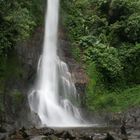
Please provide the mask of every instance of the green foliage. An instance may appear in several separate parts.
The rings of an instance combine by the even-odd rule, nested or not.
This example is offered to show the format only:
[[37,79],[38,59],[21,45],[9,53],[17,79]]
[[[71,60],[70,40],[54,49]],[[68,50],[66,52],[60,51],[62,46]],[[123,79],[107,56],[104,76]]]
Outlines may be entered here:
[[[13,24],[11,28],[16,31],[16,33],[14,37],[15,38],[15,42],[18,41],[23,41],[23,40],[28,38],[29,37],[31,32],[32,32],[34,25],[35,27],[35,22],[34,22],[32,17],[30,15],[29,11],[25,8],[19,8],[18,11],[12,11],[8,16],[4,17],[4,19],[5,21],[10,23]],[[13,33],[12,35],[14,35]]]
[[89,48],[85,50],[85,55],[83,56],[87,57],[85,59],[86,62],[88,60],[92,62],[95,62],[97,67],[101,69],[104,69],[105,71],[109,71],[113,74],[110,75],[114,76],[119,74],[118,73],[121,71],[122,68],[119,61],[118,57],[118,53],[116,49],[112,47],[107,46],[103,44],[98,44],[92,47],[89,47]]
[[132,14],[128,19],[126,22],[126,24],[124,30],[125,35],[127,40],[131,41],[132,42],[140,42],[140,14],[136,13],[134,14]]
[[140,86],[136,86],[136,87],[129,88],[124,90],[114,91],[116,92],[106,91],[102,90],[102,91],[94,93],[95,94],[90,94],[88,93],[87,101],[87,105],[90,110],[95,111],[99,111],[103,110],[107,111],[116,112],[124,111],[125,109],[140,105],[140,93],[139,95],[140,90]]
[[[112,105],[117,111],[127,107],[131,104],[134,105],[136,97],[131,97],[131,95],[133,96],[130,92],[126,92],[133,87],[140,85],[140,49],[139,45],[140,41],[140,0],[77,0],[72,0],[68,1],[62,2],[64,16],[63,20],[65,25],[68,30],[68,36],[74,46],[80,50],[71,52],[76,56],[81,56],[80,60],[87,68],[87,72],[89,76],[89,82],[87,88],[87,100],[89,108],[97,109],[107,108],[112,110]],[[122,103],[126,96],[133,98],[128,101],[129,105],[126,102]],[[134,96],[138,97],[139,87],[135,93],[135,88],[132,88],[132,93],[134,89]],[[118,106],[120,102],[122,105]],[[120,92],[117,92],[119,88]],[[117,109],[117,104],[119,109]]]
[[139,84],[140,80],[140,56],[139,58],[140,54],[140,44],[135,44],[137,45],[123,45],[120,49],[119,53],[122,64],[124,68],[123,70],[124,72],[125,78],[127,82],[129,85],[134,84]]
[[[89,94],[88,95],[92,96],[94,92],[98,92],[97,91],[99,92],[103,90],[105,90],[104,84],[102,82],[102,78],[103,78],[101,74],[97,71],[96,66],[94,63],[89,63],[91,64],[87,65],[86,66],[87,75],[88,75],[90,79],[89,78],[89,82],[87,86],[87,91]],[[90,99],[92,100],[92,98],[87,98]]]
[[[36,26],[39,24],[40,24],[40,19],[41,21],[39,14],[40,16],[42,11],[41,8],[41,0],[38,1],[38,2],[35,0],[29,0],[28,2],[20,0],[21,1],[13,0],[14,1],[7,0],[4,0],[0,1],[0,55],[7,55],[8,51],[15,46],[17,42],[22,41],[29,38],[35,27]],[[35,1],[36,3],[36,4],[34,3]],[[38,7],[37,5],[38,3]]]
[[80,61],[81,58],[80,57],[81,51],[77,45],[76,47],[73,43],[73,46],[71,50],[72,56],[78,61]]
[[96,37],[92,36],[83,36],[79,39],[81,40],[78,42],[80,47],[83,49],[86,49],[90,47],[91,46],[93,46],[93,42],[95,45],[97,42],[97,41]]
[[[81,50],[79,55],[82,55],[82,59],[84,63],[95,63],[97,71],[101,73],[103,78],[103,82],[109,84],[114,85],[123,81],[123,83],[126,83],[128,77],[126,73],[130,71],[128,67],[126,68],[125,61],[126,63],[125,55],[130,51],[135,50],[135,42],[140,42],[139,35],[140,31],[139,30],[139,9],[140,1],[138,0],[130,1],[132,0],[91,0],[93,1],[85,0],[80,0],[82,1],[76,0],[78,1],[70,1],[69,4],[70,8],[65,9],[66,15],[64,19],[65,26],[68,27],[69,36],[73,44],[77,45]],[[135,57],[135,55],[139,55],[138,51],[137,54],[131,52],[131,57],[136,59],[132,61],[138,62],[139,57]],[[121,44],[128,44],[128,46],[132,46],[131,47],[126,54],[125,47]],[[133,69],[135,66],[131,63],[127,64]],[[135,77],[130,78],[135,84]],[[67,2],[63,3],[67,8]],[[136,83],[140,82],[139,79]],[[138,63],[136,64],[139,68]],[[139,69],[138,67],[137,74]],[[134,43],[134,44],[130,44],[130,43]],[[121,57],[124,56],[124,58]],[[126,81],[123,80],[126,79]]]
[[105,108],[109,108],[107,109],[113,108],[111,107],[117,104],[117,102],[116,98],[113,93],[112,94],[108,94],[108,96],[100,96],[100,97],[95,103],[97,107],[98,110],[104,109]]
[[112,85],[118,81],[122,80],[123,76],[122,74],[123,72],[123,67],[119,58],[118,50],[116,48],[110,47],[100,43],[97,44],[91,47],[88,47],[84,52],[84,58],[83,56],[84,61],[90,63],[94,62],[95,65],[98,72],[100,72],[102,74],[102,78],[103,82],[107,87],[111,87]]

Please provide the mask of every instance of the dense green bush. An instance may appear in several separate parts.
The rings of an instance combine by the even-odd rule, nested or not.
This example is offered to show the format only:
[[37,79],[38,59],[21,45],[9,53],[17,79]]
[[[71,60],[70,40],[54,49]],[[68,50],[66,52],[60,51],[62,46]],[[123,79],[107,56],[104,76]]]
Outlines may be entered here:
[[22,41],[26,39],[30,36],[34,29],[39,23],[40,25],[41,18],[40,17],[43,7],[42,9],[42,5],[41,0],[38,1],[34,0],[29,0],[28,2],[20,0],[21,1],[13,0],[14,1],[7,0],[4,0],[0,1],[0,55],[5,55],[8,53],[9,49],[13,48],[16,44],[17,42]]
[[[140,41],[139,35],[140,31],[139,26],[140,28],[139,19],[139,9],[140,1],[138,0],[130,1],[132,0],[91,0],[93,1],[85,0],[80,0],[82,1],[76,0],[78,1],[69,1],[70,8],[65,9],[66,15],[64,19],[65,26],[69,29],[69,36],[73,44],[77,45],[81,50],[80,55],[82,54],[83,61],[87,63],[95,63],[98,71],[103,75],[105,82],[106,80],[110,83],[116,83],[121,77],[121,81],[128,78],[126,73],[131,70],[124,68],[126,67],[125,62],[126,62],[125,55],[129,53],[130,49],[129,48],[127,53],[123,43],[128,44],[128,46],[131,46],[131,50],[135,50],[135,43]],[[136,59],[132,61],[138,62],[138,58],[135,53],[131,53],[131,57]],[[135,66],[131,63],[127,64],[133,69]],[[130,78],[135,84],[135,78]],[[122,56],[125,58],[122,60]],[[137,52],[139,56],[138,49],[137,51]],[[67,4],[65,2],[65,7]],[[134,76],[132,73],[131,71],[132,76]]]
[[129,85],[138,84],[140,83],[140,56],[139,58],[140,54],[140,44],[132,45],[132,44],[130,45],[123,45],[120,49],[119,53],[120,59],[124,68],[125,69],[123,69],[126,81]]
[[117,49],[116,49],[112,47],[107,46],[103,44],[98,44],[85,50],[85,56],[84,54],[85,61],[94,62],[96,65],[97,70],[102,73],[102,74],[104,78],[104,82],[110,84],[115,82],[112,81],[114,81],[121,77],[123,67],[122,66],[121,62],[120,62],[118,53]]
[[[88,74],[90,79],[87,88],[87,97],[88,107],[92,108],[97,105],[100,108],[102,108],[108,104],[107,109],[109,106],[109,104],[118,105],[119,101],[114,100],[114,95],[118,95],[112,93],[112,89],[115,93],[119,90],[124,94],[123,90],[128,89],[131,87],[136,86],[140,84],[140,48],[138,43],[140,42],[140,0],[77,0],[71,0],[71,1],[63,3],[64,16],[63,20],[65,25],[68,30],[68,34],[69,38],[73,45],[73,50],[80,49],[76,51],[79,54],[73,56],[81,56],[82,59],[79,59],[87,69]],[[95,102],[94,98],[98,99]],[[138,92],[134,93],[137,94]],[[101,97],[106,96],[108,97]]]
[[128,88],[123,90],[119,90],[114,92],[106,91],[94,92],[94,94],[87,93],[87,98],[86,102],[89,109],[96,111],[100,111],[102,110],[114,112],[118,112],[123,111],[127,109],[135,106],[139,106],[140,104],[140,97],[139,93],[140,89],[140,86],[135,86],[137,87]]
[[129,40],[131,42],[135,43],[136,42],[140,42],[140,14],[134,13],[136,14],[132,14],[128,19],[126,22],[124,29],[124,35],[125,35],[127,40]]

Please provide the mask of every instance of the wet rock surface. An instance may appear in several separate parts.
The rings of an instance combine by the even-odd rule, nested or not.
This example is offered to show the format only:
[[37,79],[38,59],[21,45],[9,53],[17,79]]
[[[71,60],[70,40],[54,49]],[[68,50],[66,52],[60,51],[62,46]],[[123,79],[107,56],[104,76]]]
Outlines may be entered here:
[[[88,127],[78,128],[43,128],[37,129],[39,128],[29,126],[23,127],[19,129],[14,126],[9,124],[3,125],[0,129],[0,140],[140,140],[140,109],[139,107],[131,108],[125,112],[121,113],[102,113],[104,112],[97,114],[91,114],[89,115],[93,117],[93,120],[100,120],[99,123],[103,125],[96,125]],[[98,121],[95,121],[94,124],[99,124]],[[101,118],[103,119],[102,123],[101,123]]]
[[55,129],[49,128],[35,128],[35,127],[28,129],[24,128],[24,127],[11,133],[0,133],[0,140],[140,140],[140,128],[126,128],[126,132],[124,135],[122,132],[121,127],[108,127],[102,126],[104,127],[92,127],[74,128],[53,128]]
[[[95,114],[95,115],[92,120],[99,120],[100,123],[102,121],[107,123],[107,127],[91,128],[78,128],[54,129],[46,128],[38,129],[34,127],[29,129],[24,127],[20,129],[12,129],[14,124],[9,126],[5,128],[0,128],[0,140],[115,140],[140,140],[140,108],[133,108],[123,113],[107,113]],[[42,29],[38,29],[38,33],[34,35],[33,39],[26,43],[22,44],[21,45],[17,47],[17,52],[23,66],[23,69],[26,69],[25,73],[23,77],[27,84],[23,87],[20,88],[25,90],[24,92],[27,92],[24,88],[33,83],[35,74],[36,74],[36,71],[38,60],[40,56],[42,48],[42,33]],[[80,96],[81,100],[81,106],[82,108],[85,104],[85,88],[88,81],[88,77],[85,73],[84,68],[78,63],[74,60],[70,53],[70,44],[69,42],[64,40],[60,40],[61,51],[63,57],[62,60],[64,60],[68,64],[70,71],[72,74],[75,84],[77,88],[77,91]],[[27,122],[27,118],[26,114],[30,113],[28,111],[24,111],[21,113],[21,117],[20,122],[23,121],[20,126],[24,126],[26,121],[27,125],[25,126],[29,126],[29,122]],[[93,114],[89,115],[85,115],[85,119],[89,116],[93,116]],[[17,121],[17,116],[13,116]],[[15,84],[20,83],[18,80]],[[125,124],[121,123],[125,120]],[[13,87],[13,82],[11,83],[12,87]],[[13,80],[11,81],[15,81],[17,80]]]

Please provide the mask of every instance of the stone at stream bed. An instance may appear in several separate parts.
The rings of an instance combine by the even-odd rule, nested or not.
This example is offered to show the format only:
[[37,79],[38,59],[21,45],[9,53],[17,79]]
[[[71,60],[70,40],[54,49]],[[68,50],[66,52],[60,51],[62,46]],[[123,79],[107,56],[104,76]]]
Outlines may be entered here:
[[[60,135],[61,138],[68,139],[72,140],[76,138],[70,134],[71,133],[67,131],[63,131]],[[58,136],[58,134],[55,135]]]
[[42,128],[42,132],[44,132],[42,134],[46,136],[47,136],[51,135],[55,133],[53,129],[49,128]]
[[18,131],[16,131],[15,134],[10,136],[9,139],[12,140],[24,140],[24,138],[20,132]]
[[30,139],[31,140],[43,140],[47,138],[44,136],[38,136]]
[[[31,128],[27,129],[23,128],[19,130],[15,131],[15,133],[5,135],[7,136],[9,135],[9,139],[5,139],[8,140],[127,140],[126,138],[128,137],[128,140],[136,140],[140,140],[140,133],[139,129],[128,129],[127,127],[127,137],[123,137],[122,133],[121,135],[120,127],[118,127],[114,129],[113,127],[107,128],[102,127],[96,128],[70,128],[60,129],[42,128],[38,129],[34,127],[35,128]],[[118,130],[120,131],[116,131],[116,129]],[[26,135],[23,134],[25,133]]]
[[0,133],[0,140],[5,140],[7,136],[7,134],[5,133]]
[[107,135],[105,139],[103,140],[115,140],[112,135],[111,136],[108,132]]
[[29,137],[29,136],[26,131],[25,133],[25,129],[26,130],[23,126],[23,128],[19,130],[19,131],[23,138],[28,139]]

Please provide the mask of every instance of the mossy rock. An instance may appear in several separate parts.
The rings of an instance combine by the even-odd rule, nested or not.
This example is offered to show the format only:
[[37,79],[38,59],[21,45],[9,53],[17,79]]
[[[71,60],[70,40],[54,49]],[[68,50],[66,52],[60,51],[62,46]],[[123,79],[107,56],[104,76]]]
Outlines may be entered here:
[[59,140],[59,138],[53,135],[49,136],[41,139],[44,140]]

